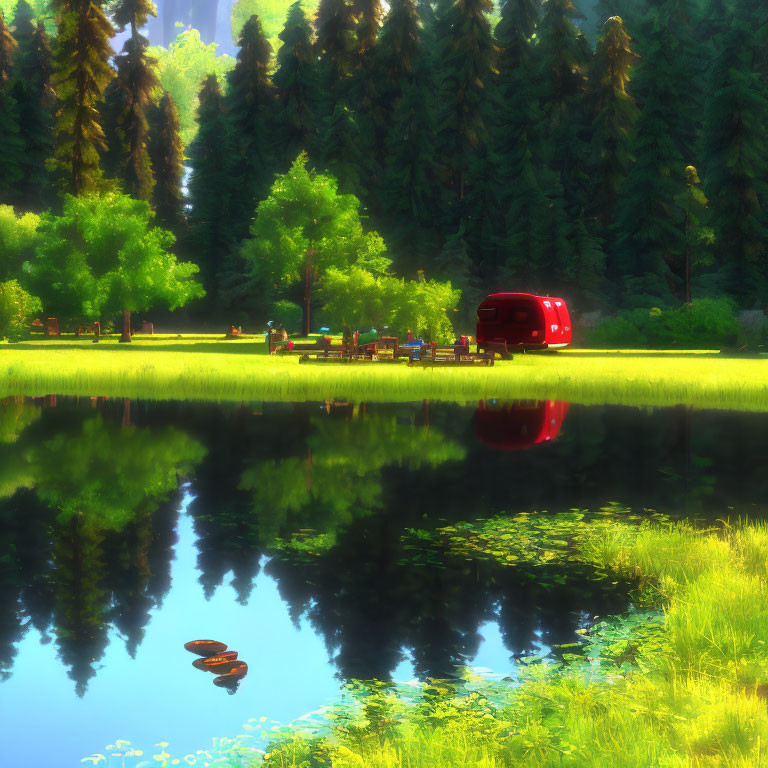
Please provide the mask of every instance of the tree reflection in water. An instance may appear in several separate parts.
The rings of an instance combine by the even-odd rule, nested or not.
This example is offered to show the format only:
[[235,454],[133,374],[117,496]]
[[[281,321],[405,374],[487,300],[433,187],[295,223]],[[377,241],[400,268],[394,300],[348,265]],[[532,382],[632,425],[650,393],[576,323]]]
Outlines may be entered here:
[[[759,515],[768,498],[766,415],[580,407],[561,408],[557,431],[525,450],[499,450],[499,431],[510,430],[510,414],[521,413],[530,421],[541,404],[483,406],[483,433],[474,409],[440,404],[355,407],[312,404],[272,404],[234,407],[178,403],[133,403],[128,420],[122,402],[60,400],[54,409],[36,401],[13,399],[0,403],[0,677],[10,675],[17,642],[30,627],[40,632],[44,642],[52,640],[82,695],[107,644],[110,629],[119,632],[132,656],[141,644],[151,612],[168,592],[180,497],[179,479],[189,479],[194,497],[188,508],[197,538],[199,580],[208,598],[230,575],[238,602],[247,604],[263,556],[295,623],[305,617],[324,639],[341,677],[388,679],[407,653],[419,677],[448,676],[478,652],[481,625],[496,620],[511,656],[572,641],[584,616],[620,611],[626,606],[626,588],[590,580],[588,571],[547,566],[509,568],[455,557],[426,539],[418,551],[403,546],[404,531],[430,530],[448,523],[516,512],[598,507],[613,500],[632,507],[696,516],[721,516],[729,507]],[[503,421],[489,423],[497,410]]]
[[[2,561],[7,570],[1,603],[23,605],[23,613],[45,637],[50,630],[55,637],[61,661],[68,669],[79,696],[83,694],[107,645],[110,624],[124,636],[129,654],[135,655],[151,610],[169,584],[168,524],[176,525],[172,510],[177,508],[178,477],[187,475],[204,454],[203,446],[174,428],[125,427],[105,419],[101,413],[64,409],[24,430],[14,441],[14,478],[5,477],[5,500],[0,507],[0,538],[7,549]],[[21,610],[11,622],[2,622],[9,634],[0,640],[0,668],[8,674],[15,644],[23,632]],[[160,561],[154,578],[149,564]],[[155,539],[154,530],[166,531]],[[0,411],[17,405],[5,403]]]

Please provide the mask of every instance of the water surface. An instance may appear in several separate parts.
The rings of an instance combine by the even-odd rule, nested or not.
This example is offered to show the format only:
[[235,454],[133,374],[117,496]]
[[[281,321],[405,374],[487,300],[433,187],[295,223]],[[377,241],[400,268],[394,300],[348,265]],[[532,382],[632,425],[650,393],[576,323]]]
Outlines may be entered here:
[[[764,516],[768,495],[768,415],[665,409],[599,408],[548,402],[401,405],[328,403],[224,405],[51,398],[6,400],[0,406],[0,719],[5,761],[16,768],[69,767],[120,738],[147,749],[166,740],[178,756],[208,745],[212,736],[235,735],[244,721],[262,715],[285,723],[332,700],[343,680],[448,677],[466,663],[514,676],[517,657],[557,653],[559,645],[575,642],[594,616],[627,611],[629,586],[593,580],[587,569],[501,566],[458,558],[431,546],[415,552],[418,531],[504,513],[534,512],[540,515],[619,504],[639,512],[710,519],[731,515]],[[207,636],[224,641],[249,664],[249,673],[233,696],[212,684],[212,675],[194,669],[182,643]]]

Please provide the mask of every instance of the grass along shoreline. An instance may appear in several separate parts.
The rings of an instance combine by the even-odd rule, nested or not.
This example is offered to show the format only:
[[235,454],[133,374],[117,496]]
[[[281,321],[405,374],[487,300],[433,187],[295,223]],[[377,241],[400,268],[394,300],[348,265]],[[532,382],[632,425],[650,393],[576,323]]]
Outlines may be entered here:
[[0,345],[0,396],[54,394],[163,399],[234,401],[302,401],[340,398],[358,401],[416,401],[426,399],[468,403],[485,399],[559,399],[582,404],[620,404],[640,406],[666,406],[683,404],[704,408],[768,411],[768,358],[730,358],[713,351],[640,351],[566,350],[556,353],[518,355],[511,361],[499,361],[493,368],[408,368],[405,364],[301,365],[296,357],[267,356],[262,340],[223,340],[221,336],[192,335],[179,337],[139,337],[130,345],[119,345],[115,335],[93,345],[88,338],[47,339]]

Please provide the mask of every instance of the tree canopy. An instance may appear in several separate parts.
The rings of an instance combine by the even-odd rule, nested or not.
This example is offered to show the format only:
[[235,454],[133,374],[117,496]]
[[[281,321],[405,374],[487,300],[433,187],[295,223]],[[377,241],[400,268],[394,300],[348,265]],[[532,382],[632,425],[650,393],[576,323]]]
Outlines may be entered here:
[[171,232],[153,226],[153,215],[148,204],[117,193],[102,195],[66,196],[62,215],[44,214],[39,228],[40,240],[35,257],[28,265],[27,283],[41,299],[45,310],[68,322],[105,318],[123,311],[143,311],[157,305],[175,308],[203,295],[202,287],[192,279],[199,269],[195,264],[178,261],[169,250],[175,239]]
[[250,238],[243,242],[241,253],[251,269],[252,277],[267,295],[274,298],[304,280],[308,255],[311,259],[312,276],[319,279],[330,267],[347,268],[354,264],[372,273],[383,273],[389,265],[384,242],[376,232],[364,232],[360,216],[360,202],[352,195],[339,194],[336,180],[307,168],[307,154],[301,153],[288,172],[277,176],[269,196],[259,204],[250,232]]

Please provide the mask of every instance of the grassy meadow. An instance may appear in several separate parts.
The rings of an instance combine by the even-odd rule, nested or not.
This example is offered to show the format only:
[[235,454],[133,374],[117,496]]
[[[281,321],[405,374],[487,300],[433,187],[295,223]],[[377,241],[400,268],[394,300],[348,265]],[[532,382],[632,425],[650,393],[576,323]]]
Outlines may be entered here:
[[410,368],[405,364],[300,364],[297,356],[269,356],[261,337],[225,340],[219,335],[136,337],[130,345],[119,344],[117,336],[105,337],[96,345],[88,338],[37,339],[14,344],[0,344],[0,396],[49,394],[140,398],[233,401],[302,401],[340,398],[361,401],[416,401],[426,399],[469,403],[483,399],[560,399],[583,404],[623,404],[639,406],[663,406],[683,404],[705,408],[768,411],[768,358],[727,357],[715,351],[635,351],[577,350],[517,355],[510,361],[498,361],[492,368]]

